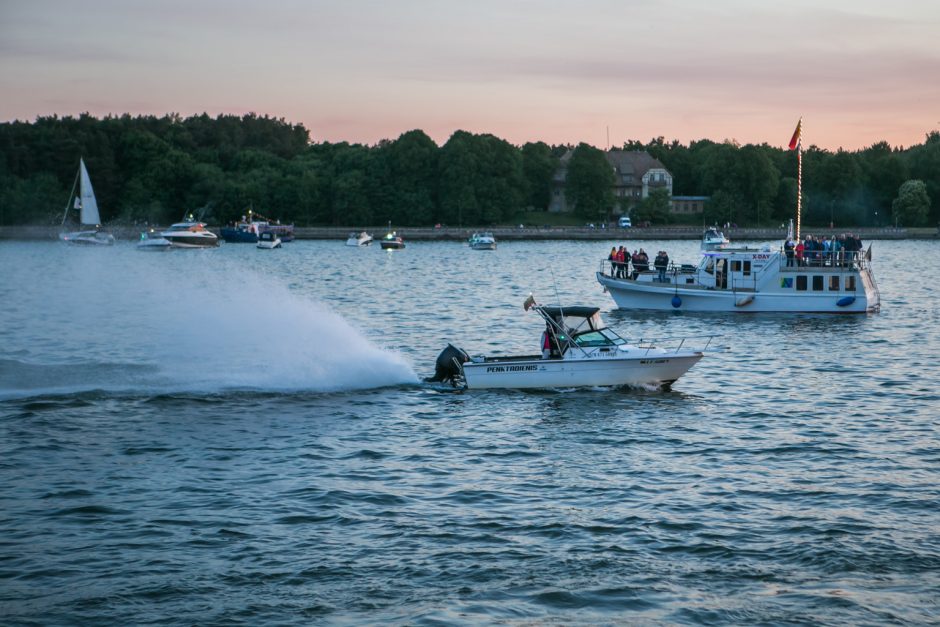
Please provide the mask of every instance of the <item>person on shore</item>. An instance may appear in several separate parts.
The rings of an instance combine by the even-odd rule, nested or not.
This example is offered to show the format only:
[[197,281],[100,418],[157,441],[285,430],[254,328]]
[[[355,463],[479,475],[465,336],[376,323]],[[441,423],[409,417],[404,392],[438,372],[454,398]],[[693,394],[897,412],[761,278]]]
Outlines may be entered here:
[[662,283],[666,282],[666,271],[668,267],[669,259],[665,251],[659,251],[654,261],[654,266],[658,273],[657,280]]

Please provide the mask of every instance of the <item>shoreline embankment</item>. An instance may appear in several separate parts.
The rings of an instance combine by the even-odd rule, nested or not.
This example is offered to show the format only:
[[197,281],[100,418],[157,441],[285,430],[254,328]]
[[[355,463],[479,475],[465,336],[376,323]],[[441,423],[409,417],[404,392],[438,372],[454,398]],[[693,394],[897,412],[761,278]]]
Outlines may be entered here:
[[[466,241],[474,232],[485,231],[492,233],[499,240],[571,240],[602,241],[651,240],[698,240],[702,237],[703,228],[678,226],[634,228],[544,227],[527,226],[522,228],[514,227],[465,228],[461,227],[403,227],[396,230],[408,241]],[[851,227],[833,228],[803,227],[802,234],[831,237],[848,232],[868,240],[939,239],[940,235],[938,228]],[[378,239],[385,234],[387,227],[295,227],[295,240],[345,240],[351,232],[367,231]],[[0,226],[0,240],[56,240],[61,229],[59,226],[27,226]],[[781,228],[731,228],[723,232],[733,241],[760,240],[782,240],[786,235],[786,230]],[[136,240],[150,226],[108,226],[109,231],[119,240]],[[219,228],[209,226],[210,230],[219,234]],[[158,231],[166,227],[151,227]]]

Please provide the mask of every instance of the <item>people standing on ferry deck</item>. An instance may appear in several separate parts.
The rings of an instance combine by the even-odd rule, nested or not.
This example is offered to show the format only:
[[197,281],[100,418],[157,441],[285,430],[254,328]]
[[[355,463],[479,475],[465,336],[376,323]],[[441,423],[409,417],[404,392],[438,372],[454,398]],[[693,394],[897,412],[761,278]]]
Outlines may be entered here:
[[795,253],[797,266],[804,266],[804,252],[805,248],[804,244],[802,240],[797,242],[795,249]]
[[794,250],[795,246],[792,239],[788,238],[784,245],[784,249],[786,257],[786,266],[790,267],[794,266]]
[[639,267],[640,261],[639,252],[635,249],[631,257],[631,261],[633,266],[632,277],[635,281],[639,273]]
[[657,280],[660,282],[666,282],[666,270],[668,266],[668,257],[664,251],[659,251],[654,261],[654,266],[658,272],[658,276]]
[[824,236],[822,241],[822,245],[823,263],[820,265],[831,265],[831,244],[830,240],[828,236]]
[[643,248],[640,247],[639,254],[640,265],[638,269],[641,273],[649,270],[649,258],[647,254]]
[[618,249],[617,257],[619,266],[618,271],[618,278],[625,278],[627,271],[627,256],[626,249],[622,246]]
[[611,264],[611,276],[616,278],[617,274],[617,250],[616,246],[612,247],[612,248],[608,258]]

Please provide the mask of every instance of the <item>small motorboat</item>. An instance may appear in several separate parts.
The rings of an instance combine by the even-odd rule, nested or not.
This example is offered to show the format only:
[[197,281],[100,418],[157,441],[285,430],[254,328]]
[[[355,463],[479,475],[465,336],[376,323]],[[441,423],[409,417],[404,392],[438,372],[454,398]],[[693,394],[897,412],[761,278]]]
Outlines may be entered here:
[[391,222],[389,222],[389,230],[385,237],[380,241],[380,245],[383,250],[396,250],[405,248],[405,244],[402,237],[395,231],[391,230]]
[[206,224],[201,222],[196,221],[190,218],[182,222],[173,224],[169,229],[161,233],[161,236],[170,242],[174,247],[189,248],[198,248],[215,247],[219,246],[219,239],[217,235],[206,228]]
[[496,241],[494,236],[489,232],[482,232],[480,233],[474,233],[468,241],[469,247],[474,250],[496,250]]
[[142,232],[136,246],[137,250],[152,252],[159,252],[166,251],[172,248],[171,242],[158,234],[152,229],[149,231]]
[[726,247],[730,244],[730,240],[716,227],[710,227],[704,231],[701,246],[701,250],[706,251],[717,250]]
[[633,345],[604,324],[597,307],[585,306],[549,306],[536,304],[530,295],[524,309],[534,311],[546,322],[542,338],[542,354],[511,356],[469,356],[465,351],[450,344],[438,355],[434,376],[425,380],[431,382],[448,382],[455,386],[469,389],[488,388],[557,388],[611,386],[653,386],[666,389],[701,359],[712,338],[700,338],[704,345],[700,348],[689,347],[695,340],[691,338],[678,338],[657,342],[643,339]]
[[346,246],[351,246],[355,247],[368,246],[373,242],[373,236],[363,231],[358,233],[354,232],[350,233],[346,242]]
[[265,231],[260,233],[258,237],[257,248],[270,250],[282,247],[282,240],[273,232],[269,231]]

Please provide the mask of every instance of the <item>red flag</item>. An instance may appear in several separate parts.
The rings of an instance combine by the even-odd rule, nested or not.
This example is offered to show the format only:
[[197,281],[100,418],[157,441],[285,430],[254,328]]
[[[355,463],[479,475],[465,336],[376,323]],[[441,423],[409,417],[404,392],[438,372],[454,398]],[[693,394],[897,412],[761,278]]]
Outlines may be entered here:
[[792,137],[789,144],[789,149],[792,150],[796,149],[801,143],[801,127],[802,119],[800,119]]

